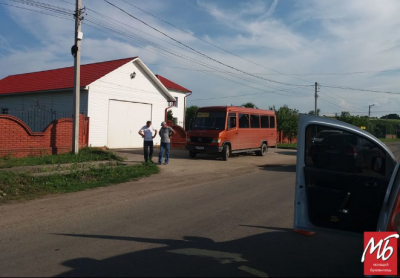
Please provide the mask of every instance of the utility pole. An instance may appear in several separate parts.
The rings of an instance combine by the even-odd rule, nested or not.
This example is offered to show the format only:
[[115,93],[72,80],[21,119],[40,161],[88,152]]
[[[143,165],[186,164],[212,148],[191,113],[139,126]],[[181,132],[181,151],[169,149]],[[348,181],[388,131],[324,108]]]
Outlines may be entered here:
[[317,103],[318,99],[318,82],[315,82],[315,115],[318,116],[319,116],[318,113]]
[[375,104],[371,105],[369,105],[368,121],[368,132],[370,132],[370,121],[371,111],[371,107],[375,106]]
[[75,18],[75,43],[71,50],[71,52],[74,57],[74,102],[73,123],[73,127],[72,150],[73,154],[78,154],[79,150],[79,129],[80,107],[80,74],[81,52],[81,40],[83,39],[83,35],[81,31],[81,23],[83,19],[82,14],[82,0],[76,0],[76,11],[74,16]]

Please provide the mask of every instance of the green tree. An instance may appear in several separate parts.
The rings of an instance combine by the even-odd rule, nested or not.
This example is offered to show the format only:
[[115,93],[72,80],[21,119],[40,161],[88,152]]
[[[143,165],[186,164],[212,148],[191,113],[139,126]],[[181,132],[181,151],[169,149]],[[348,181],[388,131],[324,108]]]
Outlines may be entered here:
[[249,108],[251,108],[258,109],[258,108],[255,104],[251,102],[246,102],[248,103],[243,104],[242,107]]
[[400,119],[400,116],[397,114],[389,114],[387,115],[380,118],[382,119]]
[[185,129],[188,130],[190,129],[190,124],[194,119],[199,108],[198,106],[191,106],[186,109],[185,124]]
[[278,131],[283,133],[283,136],[289,139],[290,141],[298,135],[298,120],[299,112],[298,110],[289,108],[287,105],[285,105],[277,110],[275,106],[270,107],[270,110],[274,110],[277,118],[277,127]]

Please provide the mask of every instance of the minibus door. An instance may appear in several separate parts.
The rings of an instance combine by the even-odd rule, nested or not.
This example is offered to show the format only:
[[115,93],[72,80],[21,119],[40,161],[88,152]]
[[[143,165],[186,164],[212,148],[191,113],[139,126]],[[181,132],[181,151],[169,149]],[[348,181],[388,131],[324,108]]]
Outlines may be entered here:
[[227,133],[226,140],[224,141],[229,141],[231,144],[232,150],[237,150],[239,146],[239,132],[237,122],[237,114],[235,113],[229,113],[228,116],[227,130],[226,135]]

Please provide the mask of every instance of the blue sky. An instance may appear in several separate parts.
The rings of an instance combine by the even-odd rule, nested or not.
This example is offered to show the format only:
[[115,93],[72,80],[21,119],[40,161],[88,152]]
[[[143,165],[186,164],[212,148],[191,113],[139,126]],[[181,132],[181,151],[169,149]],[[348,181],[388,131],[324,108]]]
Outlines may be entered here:
[[[139,7],[193,34],[243,58],[239,58],[205,43],[150,16],[120,0],[110,1],[174,38],[215,59],[241,71],[237,71],[190,52],[186,49],[100,0],[83,0],[84,5],[89,8],[83,27],[84,36],[82,52],[83,63],[96,62],[138,56],[154,71],[192,90],[194,94],[189,99],[189,105],[240,105],[249,101],[256,103],[261,109],[274,105],[278,107],[286,104],[305,113],[314,108],[314,89],[311,85],[316,81],[321,83],[319,106],[323,115],[348,111],[363,115],[367,113],[369,104],[376,104],[373,115],[382,116],[387,111],[400,113],[400,96],[330,88],[325,86],[330,85],[400,93],[400,16],[400,1],[394,0],[303,1],[285,0],[245,1],[223,0],[214,1],[208,0],[127,0]],[[73,44],[74,24],[72,17],[68,20],[7,6],[0,5],[0,79],[8,75],[69,66],[73,64],[70,48]],[[72,0],[37,0],[59,7],[73,9]],[[110,24],[131,37],[123,37],[98,25],[100,20],[105,24]],[[1,0],[5,3],[30,8],[10,0]],[[138,43],[138,38],[132,40],[132,35],[141,37],[146,43]],[[289,84],[278,84],[270,80]],[[94,12],[109,16],[100,16]],[[362,74],[353,72],[368,72]]]

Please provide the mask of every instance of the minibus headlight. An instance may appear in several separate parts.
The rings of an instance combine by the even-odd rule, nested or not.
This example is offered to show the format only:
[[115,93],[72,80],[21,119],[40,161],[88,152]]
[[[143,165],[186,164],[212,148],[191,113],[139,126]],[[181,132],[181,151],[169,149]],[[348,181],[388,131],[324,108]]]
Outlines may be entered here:
[[221,141],[221,139],[219,138],[215,138],[217,139],[213,139],[212,143],[218,143],[218,145]]
[[187,142],[191,142],[191,141],[190,137],[187,137]]

